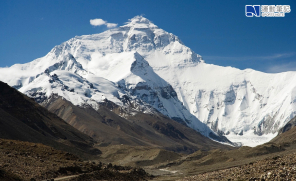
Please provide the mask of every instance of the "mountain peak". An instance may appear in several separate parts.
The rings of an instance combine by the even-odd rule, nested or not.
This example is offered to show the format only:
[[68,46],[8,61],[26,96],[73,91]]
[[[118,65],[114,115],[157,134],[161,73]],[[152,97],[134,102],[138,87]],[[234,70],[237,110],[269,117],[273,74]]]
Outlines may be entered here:
[[62,60],[56,63],[45,70],[45,72],[51,72],[55,70],[63,70],[72,71],[73,73],[82,72],[85,74],[86,74],[86,71],[85,71],[80,63],[76,61],[76,60],[72,54],[69,53],[65,55]]
[[124,27],[133,27],[142,28],[140,27],[145,28],[146,26],[146,28],[150,27],[148,28],[157,28],[157,26],[151,22],[151,21],[144,17],[140,15],[136,16],[134,18],[130,19],[129,20]]

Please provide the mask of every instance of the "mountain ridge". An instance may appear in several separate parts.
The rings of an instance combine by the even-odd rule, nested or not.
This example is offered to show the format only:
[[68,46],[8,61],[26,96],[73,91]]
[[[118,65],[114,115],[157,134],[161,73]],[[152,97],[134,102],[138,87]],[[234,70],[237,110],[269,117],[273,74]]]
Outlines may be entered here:
[[[235,68],[218,66],[205,63],[201,56],[195,53],[189,48],[184,45],[178,37],[159,28],[147,19],[141,16],[135,16],[126,25],[97,34],[77,36],[53,48],[46,56],[23,65],[15,65],[9,68],[1,68],[0,79],[29,95],[27,90],[23,88],[27,86],[32,86],[33,94],[40,85],[33,85],[36,75],[42,73],[49,67],[61,61],[70,54],[82,66],[86,73],[81,74],[79,80],[87,80],[91,77],[94,82],[88,81],[94,84],[99,79],[105,79],[112,91],[106,91],[100,94],[87,87],[86,81],[82,81],[83,93],[77,93],[81,96],[72,100],[60,91],[54,92],[59,94],[76,105],[87,103],[97,109],[98,103],[106,98],[119,105],[124,106],[122,99],[124,95],[129,97],[138,108],[148,112],[152,111],[151,107],[176,120],[181,120],[190,127],[199,131],[203,134],[210,137],[210,133],[220,136],[225,136],[233,142],[239,142],[244,145],[253,146],[269,141],[276,136],[277,131],[296,115],[296,86],[290,83],[296,81],[296,73],[290,72],[275,74],[268,74],[249,69],[241,70]],[[158,91],[150,91],[152,87],[137,92],[134,88],[127,91],[120,88],[135,85],[149,85],[149,76],[144,80],[129,70],[133,61],[142,61],[141,57],[148,63],[145,70],[151,69],[158,77],[151,81],[157,85],[162,85],[157,80],[161,79],[171,86],[176,94],[176,99],[166,99],[165,87]],[[71,80],[66,77],[74,77],[79,74],[73,74],[57,72],[56,76]],[[20,71],[13,77],[5,77],[10,71]],[[165,111],[163,107],[170,110]],[[74,88],[74,92],[79,89]],[[135,91],[138,95],[133,94]]]

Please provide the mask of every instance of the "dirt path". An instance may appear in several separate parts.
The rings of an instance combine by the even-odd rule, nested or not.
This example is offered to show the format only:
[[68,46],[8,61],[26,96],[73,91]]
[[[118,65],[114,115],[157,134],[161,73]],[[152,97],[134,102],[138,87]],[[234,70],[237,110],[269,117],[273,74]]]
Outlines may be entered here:
[[78,175],[72,175],[63,177],[57,178],[55,178],[54,181],[64,181],[80,176]]

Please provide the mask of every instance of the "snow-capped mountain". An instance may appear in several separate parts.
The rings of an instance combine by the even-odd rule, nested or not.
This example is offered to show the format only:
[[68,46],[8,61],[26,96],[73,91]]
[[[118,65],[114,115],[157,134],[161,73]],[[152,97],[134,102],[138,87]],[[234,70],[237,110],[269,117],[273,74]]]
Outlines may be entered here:
[[121,106],[131,106],[139,111],[150,112],[156,110],[169,117],[185,124],[199,131],[206,136],[212,135],[212,131],[219,135],[224,135],[233,142],[240,142],[244,145],[254,146],[268,141],[276,135],[277,131],[296,115],[296,72],[288,72],[277,74],[268,74],[249,69],[241,70],[235,68],[218,66],[205,63],[200,55],[195,53],[181,42],[178,37],[159,28],[147,19],[141,16],[136,16],[123,26],[98,34],[77,36],[53,48],[46,56],[25,64],[19,64],[0,69],[0,79],[40,102],[44,101],[53,93],[58,94],[76,105],[88,104],[97,109],[97,103],[107,99]]

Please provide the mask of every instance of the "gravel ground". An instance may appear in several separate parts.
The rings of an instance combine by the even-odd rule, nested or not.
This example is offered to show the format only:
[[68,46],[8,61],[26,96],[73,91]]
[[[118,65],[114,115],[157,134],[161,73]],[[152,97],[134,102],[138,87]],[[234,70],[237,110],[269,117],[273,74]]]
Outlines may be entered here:
[[179,181],[208,180],[256,180],[260,181],[271,180],[296,180],[296,153],[292,153],[294,154],[290,154],[283,156],[276,156],[267,158],[256,162],[241,166],[222,170],[215,171],[188,177],[179,180]]

